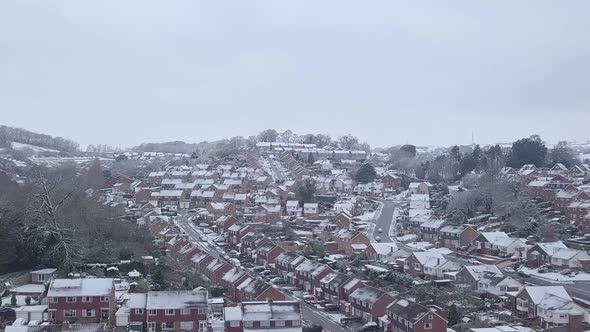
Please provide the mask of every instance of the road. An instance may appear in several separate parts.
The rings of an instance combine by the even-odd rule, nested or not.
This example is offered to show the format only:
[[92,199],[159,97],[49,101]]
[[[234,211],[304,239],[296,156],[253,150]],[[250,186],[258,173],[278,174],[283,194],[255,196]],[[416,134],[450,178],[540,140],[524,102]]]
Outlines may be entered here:
[[328,317],[322,313],[313,308],[307,303],[301,302],[301,312],[303,320],[307,321],[313,324],[319,325],[323,327],[323,331],[330,332],[351,332],[352,330],[337,323],[332,320]]
[[[394,213],[397,209],[401,207],[402,203],[394,201],[386,200],[382,202],[383,206],[380,214],[376,220],[374,220],[375,225],[374,229],[373,238],[378,236],[381,238],[381,242],[395,242],[395,239],[390,237],[390,234],[394,234],[394,232],[390,232],[390,228],[395,228],[396,223],[396,219]],[[382,232],[377,231],[381,228]]]
[[191,242],[199,247],[203,251],[214,257],[219,258],[220,254],[220,249],[217,247],[212,245],[206,241],[202,241],[201,238],[204,234],[196,228],[191,220],[190,220],[194,214],[188,213],[178,214],[176,225],[182,229],[182,231],[190,237],[192,241]]

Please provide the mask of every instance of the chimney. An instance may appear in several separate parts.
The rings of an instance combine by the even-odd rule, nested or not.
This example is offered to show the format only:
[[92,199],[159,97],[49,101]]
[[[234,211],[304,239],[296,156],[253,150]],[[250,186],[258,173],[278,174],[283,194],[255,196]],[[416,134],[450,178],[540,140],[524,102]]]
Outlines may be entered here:
[[583,313],[575,309],[571,310],[570,310],[568,314],[569,318],[569,322],[567,326],[567,331],[570,332],[582,332],[583,330],[583,323],[584,317]]

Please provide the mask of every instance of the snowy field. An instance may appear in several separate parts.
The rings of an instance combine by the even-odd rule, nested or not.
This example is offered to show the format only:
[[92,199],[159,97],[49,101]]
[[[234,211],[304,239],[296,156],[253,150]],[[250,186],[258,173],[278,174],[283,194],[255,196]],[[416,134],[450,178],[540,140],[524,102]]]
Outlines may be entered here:
[[11,142],[11,147],[16,150],[30,149],[34,151],[36,153],[45,152],[58,153],[61,151],[41,147],[33,145],[15,142]]

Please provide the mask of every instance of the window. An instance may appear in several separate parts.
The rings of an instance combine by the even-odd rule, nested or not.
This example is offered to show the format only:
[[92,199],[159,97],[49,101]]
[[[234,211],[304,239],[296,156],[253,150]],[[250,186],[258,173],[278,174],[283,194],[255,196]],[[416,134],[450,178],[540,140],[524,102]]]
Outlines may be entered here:
[[244,327],[248,328],[252,328],[253,326],[253,321],[244,321]]
[[170,330],[174,329],[174,322],[163,322],[162,325],[162,330]]
[[559,314],[559,318],[566,318],[569,316],[566,314]]
[[192,330],[193,328],[193,322],[191,321],[181,321],[180,324],[180,329],[183,330]]
[[135,314],[139,314],[138,315],[144,314],[144,309],[142,308],[136,308],[135,310]]
[[96,315],[96,313],[94,309],[85,309],[83,310],[82,311],[82,317],[95,317]]
[[165,315],[173,315],[175,314],[175,310],[173,309],[166,309],[165,311]]
[[432,323],[425,323],[424,325],[424,329],[432,329]]
[[83,296],[82,298],[82,302],[84,303],[88,303],[92,302],[92,298],[88,296]]
[[235,320],[231,320],[233,321],[230,321],[230,327],[239,327],[240,325],[240,321]]
[[68,318],[69,317],[76,317],[76,310],[72,310],[69,309],[65,310],[64,311],[64,317]]
[[299,320],[293,320],[292,325],[294,327],[302,326],[301,325],[301,321]]
[[109,302],[109,296],[101,296],[101,302]]
[[69,303],[75,303],[76,301],[76,297],[66,297],[66,302]]
[[40,281],[45,281],[45,275],[43,274],[38,274],[37,276],[37,280]]
[[153,309],[151,309],[148,311],[148,315],[153,316],[157,315],[157,310]]
[[275,327],[284,327],[285,325],[285,321],[281,320],[277,320],[276,322],[275,320]]
[[264,321],[260,321],[260,326],[263,327],[270,327],[270,321],[266,321],[268,320]]
[[58,302],[58,298],[56,297],[50,297],[49,299],[50,303],[56,303]]
[[190,315],[190,309],[181,309],[181,315]]

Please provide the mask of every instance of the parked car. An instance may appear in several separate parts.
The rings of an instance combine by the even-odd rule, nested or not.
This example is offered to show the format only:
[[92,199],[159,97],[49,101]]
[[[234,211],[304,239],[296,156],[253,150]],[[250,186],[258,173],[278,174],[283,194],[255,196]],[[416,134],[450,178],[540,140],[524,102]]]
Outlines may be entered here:
[[375,332],[379,330],[379,327],[377,323],[375,322],[368,322],[358,331],[361,332]]
[[384,232],[383,231],[382,228],[378,228],[377,232],[378,231],[380,233]]
[[339,311],[339,306],[334,304],[325,304],[324,309],[326,311]]
[[309,295],[304,295],[303,299],[306,303],[313,304],[317,303],[315,296],[308,294]]
[[381,240],[382,239],[378,236],[376,236],[375,239],[375,241],[380,242]]
[[513,273],[516,271],[511,267],[505,267],[504,270],[505,272],[509,273]]
[[520,276],[523,277],[531,277],[529,276],[531,275],[526,272],[522,270],[520,270],[516,273]]
[[263,266],[254,266],[252,269],[252,271],[257,272],[261,272],[267,269]]

